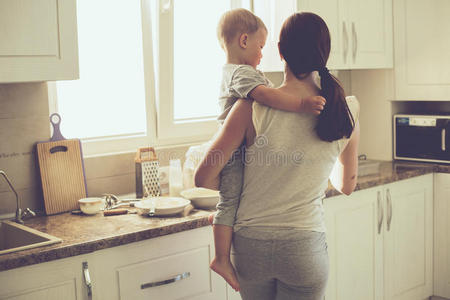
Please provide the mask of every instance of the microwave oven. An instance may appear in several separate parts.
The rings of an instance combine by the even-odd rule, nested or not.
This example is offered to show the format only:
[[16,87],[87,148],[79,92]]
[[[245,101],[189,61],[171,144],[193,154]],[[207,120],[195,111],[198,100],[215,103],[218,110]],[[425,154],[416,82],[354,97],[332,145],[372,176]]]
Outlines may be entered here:
[[450,163],[450,115],[421,115],[395,114],[393,125],[394,133],[394,159],[399,160],[405,160],[444,163]]

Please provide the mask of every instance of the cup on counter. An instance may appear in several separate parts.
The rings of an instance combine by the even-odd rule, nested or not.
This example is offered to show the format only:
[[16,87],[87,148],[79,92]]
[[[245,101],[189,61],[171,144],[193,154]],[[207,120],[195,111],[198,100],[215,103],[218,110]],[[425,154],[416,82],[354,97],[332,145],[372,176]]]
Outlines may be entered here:
[[180,159],[176,159],[174,160],[170,160],[169,165],[169,195],[172,197],[179,197],[180,193],[183,189],[183,176]]
[[83,198],[78,200],[80,206],[80,210],[85,214],[89,215],[93,215],[99,213],[104,207],[104,203],[105,203],[103,198],[95,197],[90,197],[86,198]]

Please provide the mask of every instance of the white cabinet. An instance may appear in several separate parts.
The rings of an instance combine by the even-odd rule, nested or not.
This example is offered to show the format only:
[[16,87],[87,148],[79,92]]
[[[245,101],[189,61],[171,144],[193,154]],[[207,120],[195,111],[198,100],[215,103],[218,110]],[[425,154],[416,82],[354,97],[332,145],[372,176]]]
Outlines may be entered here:
[[38,1],[28,0],[0,0],[0,7],[0,59],[0,83],[38,81],[73,79],[79,79],[78,60],[76,5],[76,0],[42,0]]
[[394,19],[395,77],[395,100],[450,100],[450,17],[450,2],[446,0],[394,0]]
[[26,300],[30,299],[37,300],[78,300],[89,299],[87,289],[85,283],[82,264],[88,259],[88,255],[83,255],[40,264],[23,267],[6,271],[0,272],[0,299],[9,300]]
[[328,66],[329,69],[366,69],[389,68],[393,68],[393,43],[392,38],[393,34],[392,17],[392,0],[369,0],[365,1],[351,0],[298,0],[298,11],[314,12],[323,18],[327,24],[330,31],[331,39],[331,51]]
[[386,185],[385,190],[385,200],[386,222],[384,228],[384,243],[385,259],[384,272],[385,300],[420,300],[430,297],[433,293],[433,174],[422,176]]
[[348,197],[342,196],[325,199],[324,204],[328,246],[330,261],[330,272],[326,295],[326,300],[369,300],[373,299],[400,300],[422,300],[432,295],[433,210],[433,179],[431,174],[357,192]]
[[227,300],[242,300],[242,299],[239,292],[234,291],[232,287],[227,284]]
[[325,300],[368,300],[383,299],[383,232],[380,223],[383,203],[380,189],[374,188],[356,192],[349,196],[339,196],[325,199],[324,203],[330,270]]
[[226,287],[221,277],[209,269],[209,264],[214,251],[211,227],[203,227],[198,229],[186,231],[118,247],[110,248],[95,252],[95,264],[92,268],[92,280],[95,284],[95,299],[162,299],[166,300],[185,299],[195,300],[226,299]]
[[436,173],[434,180],[435,201],[434,214],[435,212],[434,233],[434,294],[441,297],[450,298],[450,174]]
[[268,32],[267,40],[264,48],[263,49],[263,58],[259,67],[264,72],[280,72],[284,71],[284,66],[281,60],[278,49],[279,34],[284,21],[297,10],[297,0],[285,0],[281,1],[277,0],[259,0],[257,1],[253,1],[253,12],[262,19],[267,28]]

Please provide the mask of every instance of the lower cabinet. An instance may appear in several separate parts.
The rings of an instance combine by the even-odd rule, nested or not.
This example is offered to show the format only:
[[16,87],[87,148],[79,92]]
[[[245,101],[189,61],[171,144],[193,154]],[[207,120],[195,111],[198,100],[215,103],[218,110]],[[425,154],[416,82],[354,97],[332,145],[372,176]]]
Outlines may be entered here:
[[434,241],[434,295],[450,299],[450,174],[446,174],[436,173],[434,178],[435,204]]
[[356,192],[349,196],[339,196],[325,199],[324,204],[330,267],[329,279],[325,300],[369,300],[373,299],[398,300],[423,300],[433,294],[433,174],[422,176]]
[[227,284],[227,300],[242,300],[242,299],[239,292],[234,291],[232,287]]
[[95,266],[92,267],[92,280],[95,284],[94,289],[94,299],[122,300],[131,299],[135,300],[142,299],[162,299],[167,300],[184,299],[195,300],[226,299],[226,286],[220,277],[209,269],[209,264],[214,253],[214,247],[211,227],[208,226],[126,245],[98,251],[94,253]]
[[0,272],[0,299],[7,300],[80,300],[89,299],[88,292],[83,273],[83,262],[88,261],[88,254],[54,261],[40,264],[23,267],[6,271]]

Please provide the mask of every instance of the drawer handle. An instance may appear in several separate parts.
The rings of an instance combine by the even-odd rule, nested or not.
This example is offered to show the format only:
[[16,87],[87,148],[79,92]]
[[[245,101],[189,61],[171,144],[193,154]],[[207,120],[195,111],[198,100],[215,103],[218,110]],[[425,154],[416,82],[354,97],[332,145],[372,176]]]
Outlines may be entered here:
[[140,289],[144,289],[158,286],[165,285],[179,281],[186,278],[190,277],[190,272],[184,272],[186,273],[179,274],[172,278],[166,280],[155,282],[142,284]]

